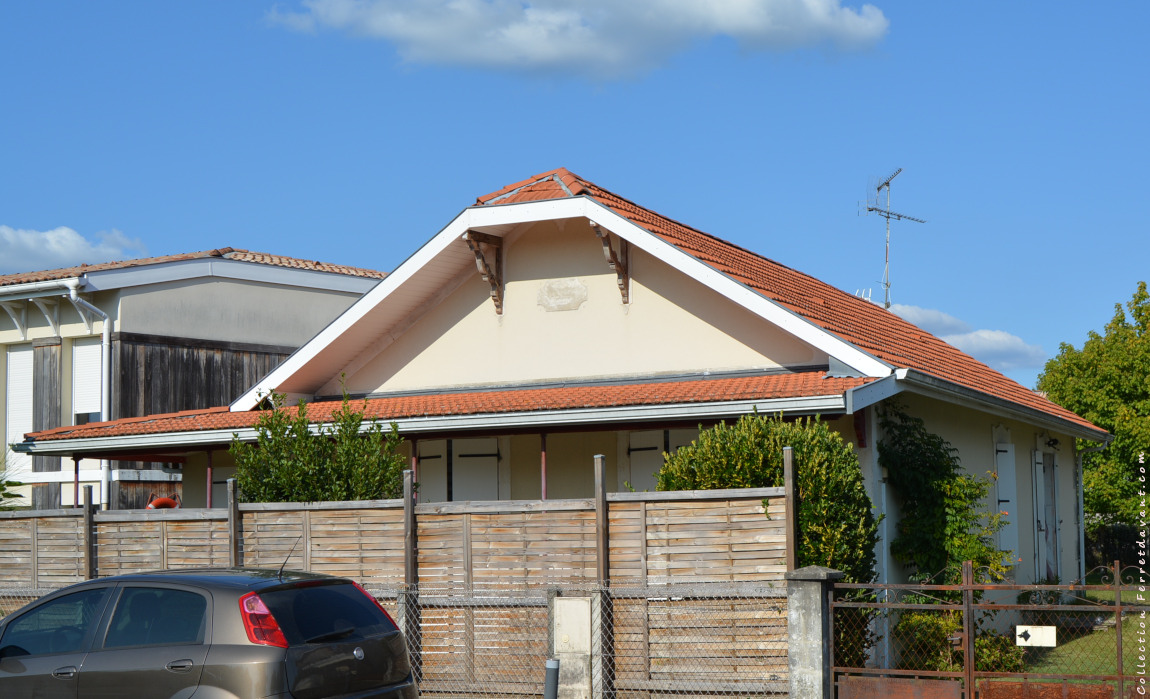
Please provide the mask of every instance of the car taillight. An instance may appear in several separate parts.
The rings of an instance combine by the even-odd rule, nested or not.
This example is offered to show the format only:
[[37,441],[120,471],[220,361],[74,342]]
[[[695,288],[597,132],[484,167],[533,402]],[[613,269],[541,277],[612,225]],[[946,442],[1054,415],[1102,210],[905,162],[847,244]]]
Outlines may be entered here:
[[398,627],[394,620],[384,607],[379,602],[379,601],[357,582],[352,581],[352,584],[375,604],[386,617],[393,627],[398,628]]
[[239,603],[241,615],[248,638],[252,643],[283,648],[288,648],[288,643],[278,623],[260,598],[254,591],[240,598]]

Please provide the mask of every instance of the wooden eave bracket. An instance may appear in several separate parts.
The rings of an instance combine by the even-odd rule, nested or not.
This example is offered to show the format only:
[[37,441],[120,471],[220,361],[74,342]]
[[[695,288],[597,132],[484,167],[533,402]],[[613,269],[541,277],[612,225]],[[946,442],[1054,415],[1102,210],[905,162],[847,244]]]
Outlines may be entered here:
[[[475,257],[477,268],[483,280],[490,284],[490,293],[497,314],[501,315],[503,311],[503,281],[502,277],[503,259],[503,238],[470,230],[464,236],[465,241],[471,250]],[[487,256],[489,251],[493,251],[493,261],[489,262]]]
[[629,303],[629,274],[626,263],[629,251],[627,240],[619,239],[619,253],[617,254],[611,244],[610,233],[605,231],[595,221],[590,221],[591,226],[600,240],[603,248],[603,254],[610,269],[616,273],[618,286],[622,297],[622,301],[625,305]]
[[19,331],[23,340],[27,340],[27,308],[26,303],[6,302],[0,302],[0,307],[3,307]]
[[54,336],[59,336],[59,304],[54,300],[39,298],[30,299],[41,312],[51,328]]

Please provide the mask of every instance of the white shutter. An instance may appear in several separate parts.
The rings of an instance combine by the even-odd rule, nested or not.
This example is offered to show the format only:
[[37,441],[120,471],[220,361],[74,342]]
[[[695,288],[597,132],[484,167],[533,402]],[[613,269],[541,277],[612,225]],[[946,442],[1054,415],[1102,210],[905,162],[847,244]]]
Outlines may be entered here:
[[999,548],[1009,554],[1007,564],[1013,567],[1017,564],[1019,553],[1019,515],[1017,505],[1017,472],[1014,445],[1007,443],[995,444],[996,483],[998,511],[1005,512],[1007,523],[999,532]]
[[33,351],[30,345],[10,347],[7,354],[7,388],[5,422],[6,428],[5,450],[7,458],[5,467],[9,478],[20,481],[20,474],[31,472],[31,457],[25,454],[19,454],[8,450],[7,444],[23,441],[25,434],[33,430]]
[[1047,524],[1045,520],[1046,505],[1043,454],[1036,450],[1032,452],[1032,485],[1034,505],[1034,577],[1035,582],[1046,578],[1047,562],[1047,548],[1045,544]]
[[87,338],[74,341],[72,348],[72,414],[100,413],[102,404],[101,387],[102,348],[99,338]]
[[480,438],[476,439],[452,439],[452,497],[453,501],[498,500],[498,467],[499,463],[498,440],[494,438]]

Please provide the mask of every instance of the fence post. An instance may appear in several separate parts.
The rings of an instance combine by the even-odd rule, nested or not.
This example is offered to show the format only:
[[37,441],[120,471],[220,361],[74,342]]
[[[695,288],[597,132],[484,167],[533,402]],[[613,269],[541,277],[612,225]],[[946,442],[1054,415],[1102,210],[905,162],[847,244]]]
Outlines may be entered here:
[[93,487],[87,484],[83,489],[83,546],[85,579],[89,580],[95,578],[97,573],[96,567],[96,543],[94,525]]
[[415,515],[415,493],[414,470],[408,469],[403,471],[404,567],[404,588],[399,600],[400,625],[407,643],[413,674],[418,683],[422,676],[421,659],[422,646],[421,633],[421,618],[418,594],[418,570],[417,525]]
[[831,663],[831,650],[833,627],[830,605],[830,594],[834,582],[846,576],[843,572],[819,566],[809,566],[784,573],[788,590],[788,654],[790,699],[825,699],[833,696],[833,671]]
[[787,445],[783,450],[783,463],[785,506],[785,535],[786,557],[786,570],[790,571],[795,569],[797,565],[797,545],[795,527],[797,515],[795,493],[795,485],[793,461],[793,448]]
[[605,455],[597,454],[594,458],[597,566],[597,591],[593,598],[596,611],[593,615],[593,626],[596,630],[596,646],[592,652],[592,677],[597,679],[593,692],[596,696],[613,697],[615,693],[614,632],[613,598],[610,591],[610,555],[609,514],[606,496]]
[[974,578],[972,561],[963,561],[962,570],[963,631],[963,641],[964,691],[965,697],[976,697],[976,691],[974,674],[976,669],[975,644],[976,625],[974,618]]
[[242,565],[242,555],[240,543],[242,525],[239,512],[236,482],[234,478],[228,478],[226,484],[228,503],[228,538],[229,542],[228,555],[228,567],[238,567]]

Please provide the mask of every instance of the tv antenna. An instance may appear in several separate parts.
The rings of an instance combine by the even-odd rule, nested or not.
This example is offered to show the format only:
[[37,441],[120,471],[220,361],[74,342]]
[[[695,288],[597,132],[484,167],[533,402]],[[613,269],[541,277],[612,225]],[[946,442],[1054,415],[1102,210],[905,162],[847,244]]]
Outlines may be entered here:
[[[891,183],[904,169],[898,168],[893,173],[877,184],[871,183],[874,188],[873,194],[868,190],[868,197],[867,214],[874,213],[886,219],[886,243],[884,273],[880,284],[884,291],[884,306],[889,309],[891,305],[890,292],[889,252],[890,246],[890,223],[892,218],[896,220],[907,220],[924,224],[925,220],[892,211],[890,207],[890,195]],[[881,199],[884,188],[886,195],[885,208],[881,206]]]

